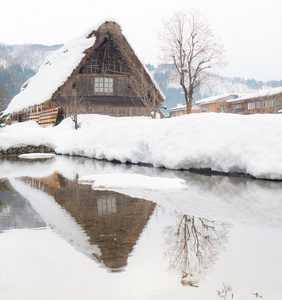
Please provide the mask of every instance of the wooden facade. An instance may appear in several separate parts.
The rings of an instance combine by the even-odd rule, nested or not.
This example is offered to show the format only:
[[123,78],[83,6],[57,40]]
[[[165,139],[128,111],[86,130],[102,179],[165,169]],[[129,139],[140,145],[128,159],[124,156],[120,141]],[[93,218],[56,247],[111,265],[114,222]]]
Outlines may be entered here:
[[[168,109],[167,110],[169,113],[169,117],[178,117],[184,115],[188,114],[187,113],[186,109],[186,105],[178,105],[178,106],[174,108]],[[200,106],[196,105],[197,104],[192,104],[191,111],[191,113],[200,113]]]
[[19,112],[13,114],[10,123],[14,121],[19,122],[23,122],[33,120],[31,121],[36,121],[39,125],[43,127],[52,126],[56,125],[59,109],[52,101],[48,101],[41,105],[37,105],[30,107],[27,108]]
[[56,123],[56,117],[64,118],[76,114],[101,114],[115,116],[148,116],[153,112],[158,111],[164,101],[164,97],[152,79],[143,65],[139,60],[123,35],[120,26],[114,22],[110,21],[104,23],[96,30],[90,33],[89,37],[96,37],[94,45],[84,51],[85,55],[79,64],[74,68],[72,73],[64,84],[61,85],[53,94],[51,98],[42,104],[30,107],[14,115],[14,119],[18,119],[18,121],[35,120],[40,124],[44,126]]
[[[261,92],[256,94],[252,94],[240,96],[235,94],[231,94],[228,96],[224,96],[212,97],[200,100],[195,103],[200,107],[199,112],[204,113],[212,112],[213,113],[228,113],[248,115],[253,114],[278,113],[282,113],[282,88],[275,88],[264,92],[264,94]],[[185,114],[186,106],[180,106],[178,107],[167,110],[170,112],[170,117],[176,117]]]
[[[242,100],[242,105],[244,106],[245,114],[249,115],[250,114],[255,114],[260,113],[258,114],[269,113],[279,113],[282,109],[282,93],[278,93],[273,95],[268,95],[257,97],[252,97]],[[234,106],[237,103],[233,103]]]
[[[197,113],[216,112],[231,112],[232,106],[231,108],[231,104],[228,103],[228,100],[235,99],[239,96],[235,94],[224,94],[226,95],[222,95],[211,97],[196,101],[196,104],[193,104],[192,107],[191,113]],[[174,108],[168,109],[169,113],[170,113],[170,117],[177,117],[186,114],[186,105],[182,105]]]

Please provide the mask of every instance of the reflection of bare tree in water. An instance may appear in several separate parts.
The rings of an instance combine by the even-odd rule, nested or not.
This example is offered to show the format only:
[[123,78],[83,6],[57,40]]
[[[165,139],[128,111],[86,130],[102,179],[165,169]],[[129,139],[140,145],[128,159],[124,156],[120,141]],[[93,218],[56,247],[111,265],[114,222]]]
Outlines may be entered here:
[[227,230],[228,224],[213,221],[203,218],[184,215],[177,213],[174,215],[176,223],[165,228],[165,256],[170,260],[170,268],[177,271],[182,272],[182,284],[193,286],[198,282],[213,265],[224,245],[227,239]]

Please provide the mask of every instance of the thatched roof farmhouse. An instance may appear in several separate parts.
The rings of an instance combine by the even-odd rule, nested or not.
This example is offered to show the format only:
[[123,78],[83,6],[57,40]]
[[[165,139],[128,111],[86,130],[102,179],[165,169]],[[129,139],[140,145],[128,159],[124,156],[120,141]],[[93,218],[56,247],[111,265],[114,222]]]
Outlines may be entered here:
[[31,78],[24,84],[20,93],[14,97],[5,112],[12,114],[12,120],[17,121],[35,120],[42,126],[55,125],[57,119],[80,113],[104,114],[114,116],[127,116],[150,115],[152,111],[157,112],[164,100],[163,95],[144,65],[140,61],[122,33],[121,27],[115,21],[106,21],[97,28],[90,30],[81,36],[71,41],[47,57],[35,76]]

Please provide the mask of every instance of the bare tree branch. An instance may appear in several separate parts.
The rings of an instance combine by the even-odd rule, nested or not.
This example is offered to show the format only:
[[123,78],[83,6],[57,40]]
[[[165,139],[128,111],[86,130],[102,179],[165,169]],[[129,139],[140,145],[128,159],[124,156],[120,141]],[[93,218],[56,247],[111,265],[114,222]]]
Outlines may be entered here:
[[202,20],[201,16],[197,10],[192,10],[188,13],[176,12],[172,18],[163,20],[163,29],[159,36],[162,43],[161,49],[163,54],[163,60],[167,63],[172,63],[175,68],[178,80],[184,92],[187,110],[190,114],[193,98],[194,89],[201,84],[202,84],[209,74],[209,70],[216,67],[222,67],[225,63],[223,59],[223,46],[218,42],[208,24]]
[[[140,107],[140,114],[142,115],[146,115],[151,116],[156,119],[156,115],[158,108],[157,94],[156,93],[155,86],[150,82],[146,80],[144,76],[130,76],[129,81],[129,83],[135,96],[132,100],[136,102],[136,107]],[[134,98],[136,98],[139,100],[134,100]]]

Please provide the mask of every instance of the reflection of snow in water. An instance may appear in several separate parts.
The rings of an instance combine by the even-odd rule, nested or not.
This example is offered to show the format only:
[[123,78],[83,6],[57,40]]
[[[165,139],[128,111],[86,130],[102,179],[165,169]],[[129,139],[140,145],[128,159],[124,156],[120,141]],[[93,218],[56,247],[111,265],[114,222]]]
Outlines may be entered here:
[[98,246],[94,245],[90,245],[89,238],[82,228],[76,223],[75,219],[62,208],[53,198],[42,191],[31,187],[19,180],[15,179],[10,179],[10,182],[13,188],[17,191],[30,202],[34,209],[40,214],[43,219],[56,233],[67,241],[72,245],[79,251],[83,253],[89,257],[94,258],[93,254],[101,255]]
[[85,158],[57,156],[54,159],[43,162],[21,162],[0,160],[0,166],[1,172],[0,176],[9,178],[26,176],[33,177],[46,177],[56,172],[71,180],[80,177],[93,174],[115,174],[119,173],[130,174],[140,174],[152,177],[171,178],[185,180],[186,190],[176,191],[157,190],[156,191],[134,188],[123,190],[116,187],[110,190],[118,192],[125,193],[129,196],[149,200],[166,207],[176,209],[184,214],[205,217],[211,220],[220,220],[230,222],[239,222],[245,224],[253,224],[261,227],[266,226],[282,228],[282,182],[277,182],[263,181],[242,179],[217,176],[207,176],[192,174],[188,172],[174,171],[128,165],[112,164]]

